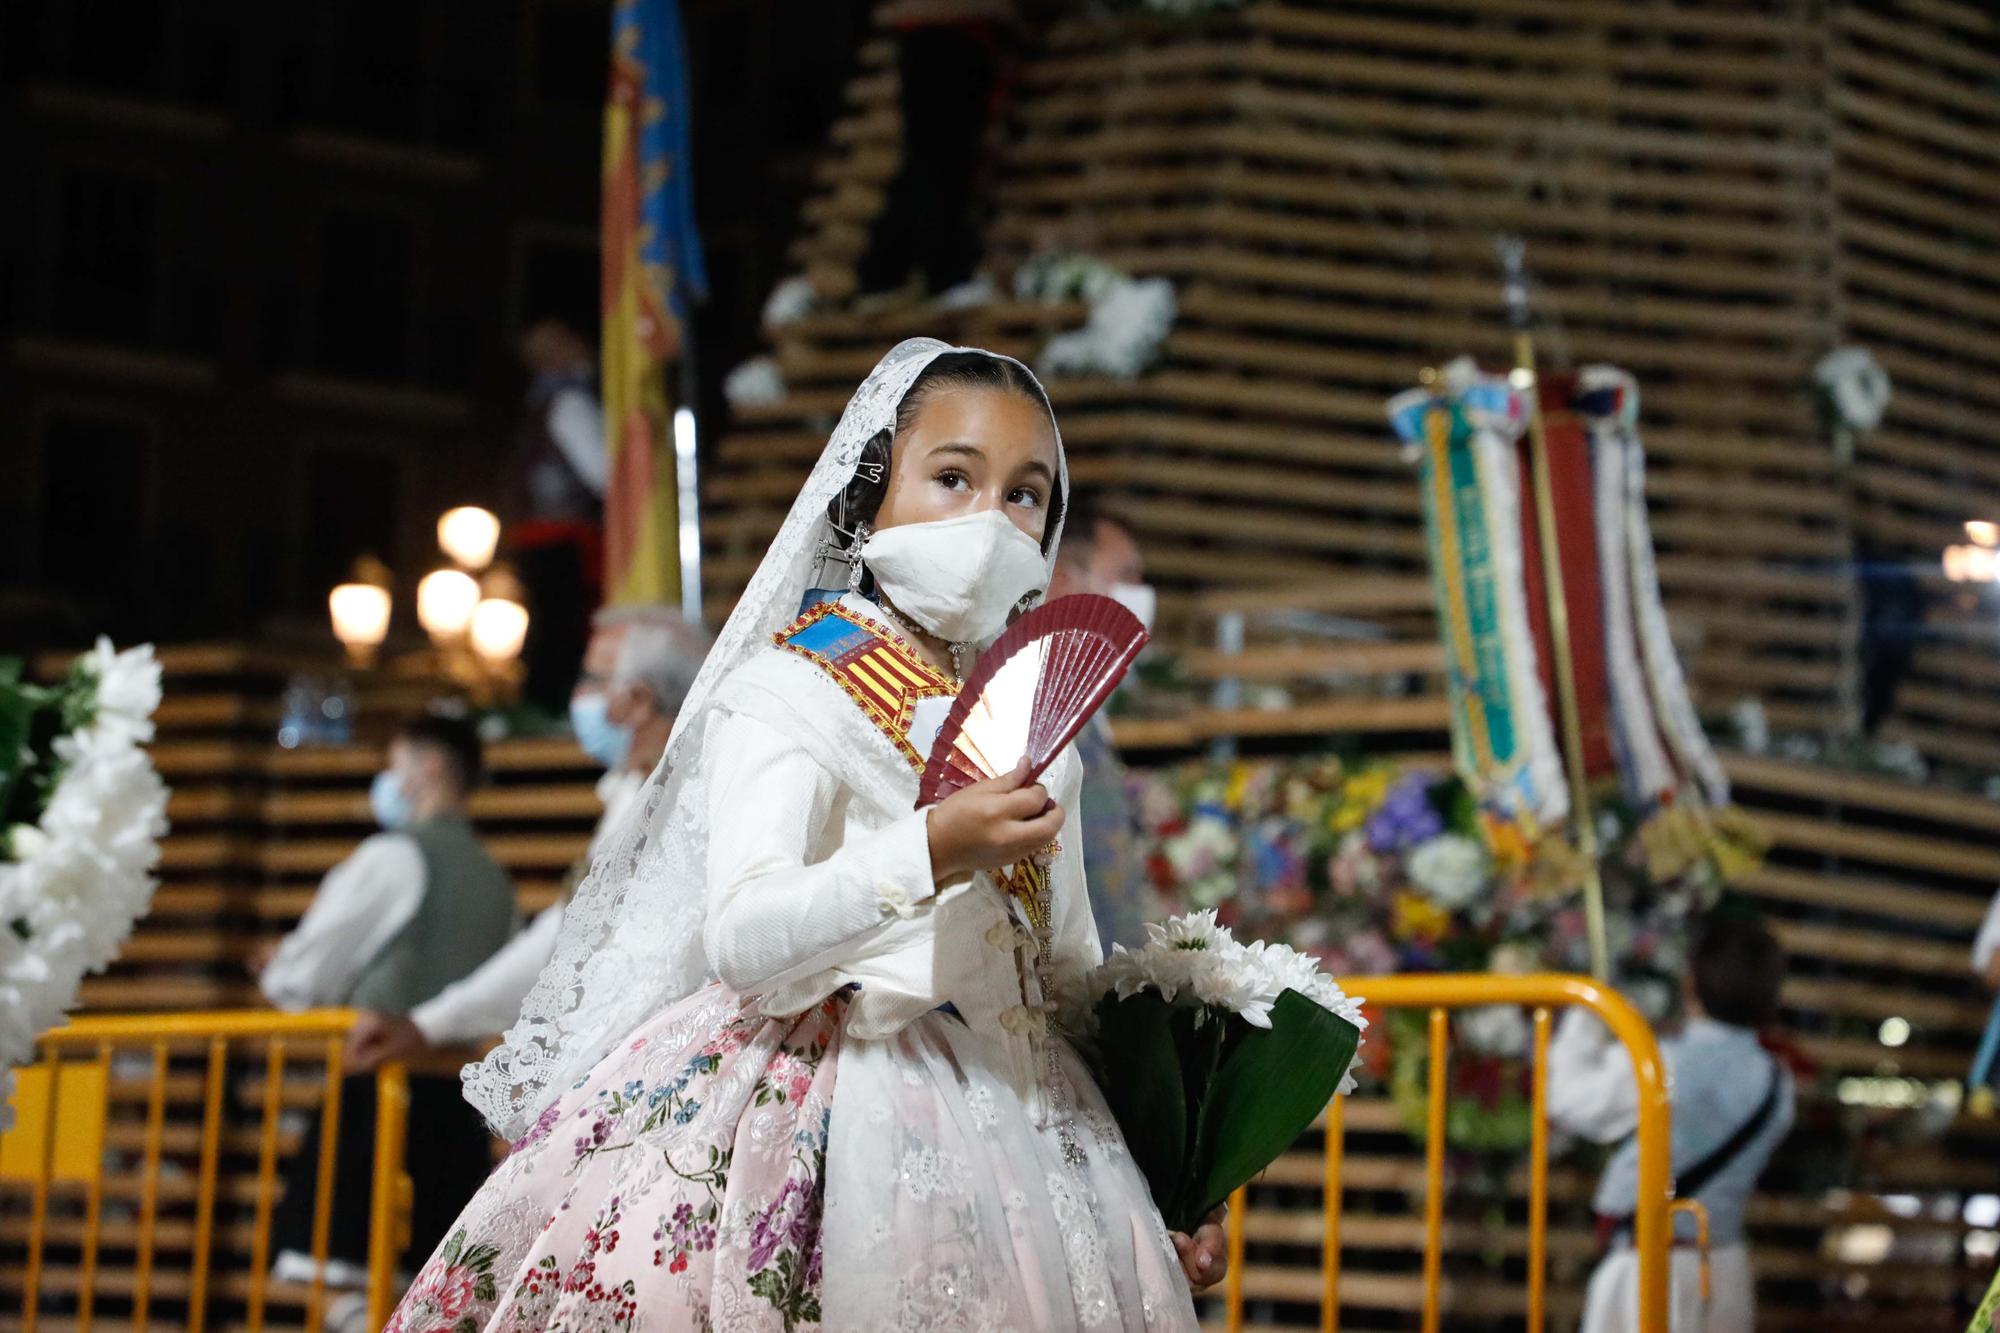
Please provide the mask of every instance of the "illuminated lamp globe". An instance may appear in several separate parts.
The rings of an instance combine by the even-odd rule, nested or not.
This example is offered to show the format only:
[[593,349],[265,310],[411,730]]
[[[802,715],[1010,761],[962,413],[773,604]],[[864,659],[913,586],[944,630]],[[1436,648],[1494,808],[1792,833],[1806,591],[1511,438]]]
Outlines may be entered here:
[[350,582],[338,585],[329,593],[329,611],[334,633],[356,665],[367,665],[386,637],[391,615],[391,597],[388,589],[369,583]]
[[528,611],[520,603],[502,598],[486,598],[478,603],[471,621],[471,641],[476,652],[484,659],[494,662],[508,662],[517,658],[522,651],[529,622]]
[[493,560],[500,532],[500,522],[492,512],[477,506],[460,506],[447,511],[439,518],[437,528],[439,546],[446,555],[467,570],[484,569]]
[[424,629],[435,639],[455,639],[464,635],[470,627],[480,595],[477,582],[469,575],[457,569],[439,569],[427,575],[418,586],[418,618]]

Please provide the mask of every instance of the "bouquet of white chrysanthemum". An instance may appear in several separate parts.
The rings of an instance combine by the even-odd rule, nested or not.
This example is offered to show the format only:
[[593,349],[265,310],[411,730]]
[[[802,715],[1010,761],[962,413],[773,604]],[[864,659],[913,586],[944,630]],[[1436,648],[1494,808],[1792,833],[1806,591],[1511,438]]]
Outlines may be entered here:
[[1099,1082],[1170,1229],[1190,1233],[1218,1205],[1292,1145],[1336,1093],[1353,1087],[1349,1074],[1366,1022],[1357,1004],[1307,957],[1280,944],[1241,944],[1207,911],[1148,926],[1149,942],[1135,951],[1119,947],[1074,993],[1082,1025],[1095,1032]]
[[106,966],[151,900],[159,839],[165,834],[167,791],[142,746],[153,738],[152,715],[160,700],[160,669],[149,646],[120,653],[102,638],[56,686],[38,687],[22,681],[20,663],[0,660],[0,1074],[32,1058],[34,1040],[72,1004],[83,975]]

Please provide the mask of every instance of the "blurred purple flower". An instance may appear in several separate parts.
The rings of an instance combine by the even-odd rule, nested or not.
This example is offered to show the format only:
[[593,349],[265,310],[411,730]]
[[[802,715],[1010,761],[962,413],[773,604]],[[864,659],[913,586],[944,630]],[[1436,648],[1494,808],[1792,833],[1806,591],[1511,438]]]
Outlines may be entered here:
[[1368,819],[1365,829],[1368,845],[1380,853],[1407,851],[1445,831],[1442,819],[1429,800],[1431,780],[1422,773],[1408,773],[1399,778],[1391,787],[1381,807]]

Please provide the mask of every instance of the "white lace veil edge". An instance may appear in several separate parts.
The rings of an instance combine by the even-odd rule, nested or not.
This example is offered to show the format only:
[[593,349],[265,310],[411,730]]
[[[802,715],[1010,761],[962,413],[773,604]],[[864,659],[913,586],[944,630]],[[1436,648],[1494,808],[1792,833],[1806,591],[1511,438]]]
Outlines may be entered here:
[[[567,906],[554,954],[526,998],[517,1021],[494,1051],[461,1072],[466,1097],[503,1139],[518,1140],[626,1034],[712,980],[704,949],[708,827],[703,791],[703,753],[720,683],[796,618],[819,566],[822,543],[832,535],[827,506],[852,480],[865,442],[894,424],[897,409],[916,379],[938,356],[954,353],[996,354],[922,337],[901,342],[880,361],[851,398],[820,457],[702,666],[683,704],[665,752],[621,827],[608,838]],[[1070,485],[1058,431],[1059,483],[1065,496]],[[1062,516],[1058,513],[1047,556],[1052,575]]]

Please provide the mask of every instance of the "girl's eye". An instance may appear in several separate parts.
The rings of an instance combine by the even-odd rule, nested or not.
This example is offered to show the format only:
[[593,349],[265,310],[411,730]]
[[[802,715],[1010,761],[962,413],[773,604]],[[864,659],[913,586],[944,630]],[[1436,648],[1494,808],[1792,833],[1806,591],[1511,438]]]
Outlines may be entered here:
[[938,474],[936,478],[937,483],[948,490],[961,490],[970,487],[969,479],[961,472],[954,470],[947,470]]
[[1042,498],[1039,492],[1033,488],[1024,486],[1016,489],[1010,497],[1010,502],[1020,505],[1026,508],[1039,508],[1042,503]]

